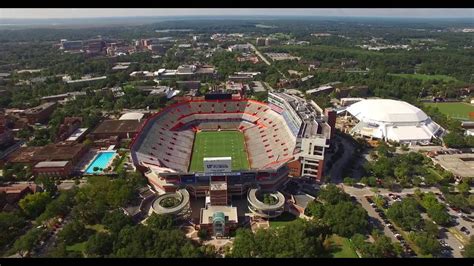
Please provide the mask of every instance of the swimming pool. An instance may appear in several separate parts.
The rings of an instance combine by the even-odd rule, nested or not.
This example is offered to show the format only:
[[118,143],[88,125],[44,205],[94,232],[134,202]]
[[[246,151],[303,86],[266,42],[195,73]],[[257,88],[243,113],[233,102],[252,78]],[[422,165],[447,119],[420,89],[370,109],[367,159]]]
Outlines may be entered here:
[[[102,173],[114,156],[116,152],[114,151],[110,151],[112,152],[100,152],[91,163],[90,163],[85,172],[87,174]],[[96,167],[100,168],[96,171],[94,171],[95,166]]]

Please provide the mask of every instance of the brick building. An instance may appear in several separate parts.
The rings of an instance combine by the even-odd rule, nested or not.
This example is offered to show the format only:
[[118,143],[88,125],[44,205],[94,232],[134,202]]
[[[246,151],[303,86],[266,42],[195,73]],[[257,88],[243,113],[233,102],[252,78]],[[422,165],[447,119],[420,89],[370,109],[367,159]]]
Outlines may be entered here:
[[57,142],[66,140],[73,132],[79,128],[82,123],[82,118],[80,117],[66,117],[65,116],[64,121],[60,126],[55,140]]
[[114,136],[118,136],[121,139],[127,139],[131,138],[137,134],[142,126],[146,120],[142,119],[143,120],[106,120],[99,124],[99,125],[96,129],[92,131],[90,135],[92,139],[96,140],[101,139],[107,139]]
[[50,115],[52,114],[56,107],[56,103],[51,102],[47,102],[36,107],[25,110],[24,114],[30,124],[41,123],[47,121]]
[[32,166],[36,166],[39,162],[64,161],[69,161],[72,166],[76,165],[85,154],[89,148],[83,144],[70,143],[72,144],[64,143],[59,143],[57,144],[50,144],[40,147],[23,147],[9,155],[7,159],[8,162],[13,164],[17,163],[26,164]]
[[33,173],[35,177],[41,176],[56,177],[67,177],[71,176],[73,168],[71,161],[44,161],[37,163],[33,168]]

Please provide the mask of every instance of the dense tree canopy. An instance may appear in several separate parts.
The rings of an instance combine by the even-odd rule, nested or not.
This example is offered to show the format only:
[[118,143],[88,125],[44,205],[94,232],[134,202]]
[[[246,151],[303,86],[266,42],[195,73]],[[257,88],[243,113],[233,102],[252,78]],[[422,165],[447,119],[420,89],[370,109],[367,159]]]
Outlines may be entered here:
[[10,243],[21,233],[21,229],[26,225],[26,220],[21,216],[17,214],[19,213],[14,213],[0,212],[0,233],[2,236],[0,239],[0,247],[4,247],[6,245]]
[[393,203],[389,208],[387,212],[387,216],[396,224],[404,230],[408,231],[415,230],[419,229],[423,225],[418,204],[415,199],[411,198],[406,198],[401,201]]
[[31,218],[35,218],[41,214],[45,209],[48,203],[52,200],[50,194],[47,192],[37,192],[39,193],[29,194],[19,201],[19,205],[26,215]]
[[301,219],[297,219],[286,226],[278,228],[260,229],[254,234],[248,229],[238,229],[236,235],[231,255],[231,257],[238,258],[291,258],[298,257],[303,258],[320,257],[325,254],[323,243],[328,236],[330,232],[329,228],[323,224],[312,221],[306,221]]

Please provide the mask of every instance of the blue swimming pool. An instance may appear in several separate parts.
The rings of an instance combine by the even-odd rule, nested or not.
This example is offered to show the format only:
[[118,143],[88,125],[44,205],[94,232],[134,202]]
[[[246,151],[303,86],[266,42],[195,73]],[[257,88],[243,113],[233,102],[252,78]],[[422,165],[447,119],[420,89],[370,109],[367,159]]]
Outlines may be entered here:
[[[110,151],[112,152],[100,152],[91,163],[90,163],[85,172],[87,174],[101,173],[106,168],[110,161],[114,156],[116,152],[114,151]],[[95,166],[96,167],[100,168],[96,171],[94,171]]]

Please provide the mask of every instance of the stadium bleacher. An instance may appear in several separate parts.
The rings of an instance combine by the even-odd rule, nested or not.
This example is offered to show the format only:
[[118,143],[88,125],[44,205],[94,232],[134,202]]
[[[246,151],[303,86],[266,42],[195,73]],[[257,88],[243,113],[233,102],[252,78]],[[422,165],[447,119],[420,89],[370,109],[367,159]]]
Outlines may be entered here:
[[165,168],[170,168],[179,172],[187,172],[191,159],[195,130],[240,130],[244,135],[251,169],[263,169],[264,167],[277,168],[286,161],[292,158],[293,150],[295,146],[297,129],[283,116],[265,103],[249,100],[226,100],[214,101],[215,100],[186,102],[173,105],[156,114],[149,119],[139,135],[135,138],[132,147],[132,158],[139,162]]

